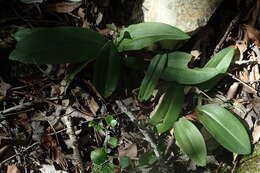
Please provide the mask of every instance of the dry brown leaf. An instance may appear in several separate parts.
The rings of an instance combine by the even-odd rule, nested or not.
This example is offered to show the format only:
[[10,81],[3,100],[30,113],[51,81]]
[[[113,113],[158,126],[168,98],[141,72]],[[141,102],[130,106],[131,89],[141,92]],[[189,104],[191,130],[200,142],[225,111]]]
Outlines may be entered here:
[[122,149],[119,148],[119,157],[124,157],[124,156],[128,157],[132,159],[135,159],[137,156],[138,151],[137,150],[137,145],[133,143],[134,144],[131,144]]
[[248,40],[252,40],[255,44],[255,45],[259,47],[260,45],[260,31],[253,27],[249,25],[244,25],[245,26],[245,30],[246,38],[247,36]]
[[227,93],[227,98],[228,100],[234,98],[235,95],[239,86],[239,83],[238,82],[234,82],[230,87]]
[[71,12],[80,6],[82,4],[79,2],[60,2],[56,3],[52,3],[48,5],[48,8],[58,13],[69,13]]
[[94,115],[96,115],[96,113],[99,109],[100,108],[96,101],[95,101],[93,97],[91,97],[91,98],[87,100],[89,108]]
[[254,128],[253,132],[252,133],[253,140],[253,144],[257,143],[260,139],[260,125],[256,125]]
[[7,83],[6,84],[0,76],[0,96],[6,96],[7,92],[8,89],[11,88],[11,85]]
[[11,164],[13,165],[8,165],[7,169],[7,173],[21,173],[21,172],[17,167],[15,164]]
[[78,11],[78,16],[82,19],[86,18],[85,17],[85,13],[83,8],[79,8]]
[[238,40],[237,42],[236,40],[236,46],[238,49],[240,54],[238,59],[237,57],[236,60],[241,61],[243,60],[243,54],[247,49],[247,41]]

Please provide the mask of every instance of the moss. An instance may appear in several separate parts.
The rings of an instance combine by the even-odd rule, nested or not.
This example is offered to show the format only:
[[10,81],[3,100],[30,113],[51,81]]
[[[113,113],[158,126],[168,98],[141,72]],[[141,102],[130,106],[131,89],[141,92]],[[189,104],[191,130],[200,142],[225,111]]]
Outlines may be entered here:
[[249,155],[243,157],[239,163],[240,165],[237,170],[236,173],[259,173],[260,171],[260,142],[259,142],[255,145],[253,153]]

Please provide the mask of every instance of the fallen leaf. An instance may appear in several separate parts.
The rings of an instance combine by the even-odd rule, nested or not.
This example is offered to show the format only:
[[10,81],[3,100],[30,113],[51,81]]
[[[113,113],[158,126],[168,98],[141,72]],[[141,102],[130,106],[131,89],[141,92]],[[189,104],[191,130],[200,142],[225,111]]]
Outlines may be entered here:
[[227,93],[227,98],[228,100],[234,98],[236,93],[237,93],[238,87],[239,87],[239,83],[238,82],[234,82],[229,88],[228,92]]
[[99,109],[99,106],[93,97],[91,97],[91,98],[87,100],[89,108],[94,115],[96,115],[96,113]]
[[11,88],[11,85],[7,83],[6,84],[0,76],[0,96],[6,96],[7,92],[8,89]]
[[57,170],[55,169],[54,165],[49,165],[43,164],[41,169],[39,170],[43,173],[67,173],[67,171]]
[[122,149],[119,148],[119,157],[128,157],[132,159],[135,159],[137,156],[137,152],[138,154],[137,150],[137,146],[134,142],[133,144],[131,144],[127,146]]
[[20,171],[15,164],[11,164],[13,165],[8,165],[7,169],[7,173],[22,173]]
[[253,144],[257,143],[260,139],[260,125],[256,125],[253,130],[252,134],[253,140]]
[[245,29],[245,34],[248,39],[248,40],[252,40],[255,44],[255,45],[259,47],[260,45],[260,31],[253,27],[249,25],[244,25]]
[[52,3],[48,5],[48,8],[58,13],[69,13],[71,12],[80,6],[82,4],[79,2],[60,2],[56,3]]

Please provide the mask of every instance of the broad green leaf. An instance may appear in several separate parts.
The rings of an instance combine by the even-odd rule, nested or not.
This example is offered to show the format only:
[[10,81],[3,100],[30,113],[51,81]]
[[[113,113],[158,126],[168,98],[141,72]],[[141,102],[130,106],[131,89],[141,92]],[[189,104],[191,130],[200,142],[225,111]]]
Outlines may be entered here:
[[145,22],[147,23],[142,23],[130,25],[130,26],[121,32],[119,37],[116,42],[118,43],[118,48],[119,52],[133,50],[139,50],[148,46],[156,42],[163,40],[185,40],[190,38],[191,37],[182,31],[174,27],[167,24],[156,22]]
[[233,47],[230,47],[226,48],[221,51],[213,57],[211,59],[205,66],[206,67],[215,67],[218,69],[219,73],[218,75],[211,79],[199,85],[200,88],[204,90],[209,90],[213,88],[222,78],[224,74],[227,70],[232,60],[235,53],[235,48]]
[[99,165],[103,163],[107,160],[107,152],[106,154],[105,149],[101,148],[97,149],[96,149],[92,151],[91,152],[90,157],[92,162]]
[[37,32],[41,30],[43,30],[46,28],[36,28],[32,29],[22,29],[17,31],[13,36],[17,42],[18,42],[25,38],[29,35],[33,33],[33,32]]
[[165,53],[160,53],[162,54],[157,54],[152,60],[149,65],[148,68],[147,72],[141,84],[139,94],[138,96],[141,101],[146,100],[148,100],[151,96],[161,75],[164,69],[167,62],[167,54]]
[[201,106],[197,108],[198,119],[213,137],[224,147],[232,152],[239,154],[249,154],[251,151],[251,146],[249,137],[247,132],[245,128],[241,123],[232,113],[227,110],[226,109],[214,104],[209,104],[207,105]]
[[173,85],[169,87],[164,95],[160,100],[160,101],[157,107],[151,114],[150,123],[156,126],[159,133],[162,133],[172,128],[174,123],[177,119],[180,113],[181,113],[182,107],[184,100],[184,95],[183,86],[182,86],[178,84],[171,84]]
[[162,75],[162,78],[168,81],[176,81],[182,84],[198,84],[209,80],[213,78],[219,74],[222,74],[226,72],[232,60],[234,53],[235,48],[229,47],[224,49],[210,59],[210,61],[202,68],[192,68],[192,69],[188,67],[188,63],[190,62],[192,56],[189,54],[181,52],[173,52],[168,54],[168,63]]
[[205,166],[206,164],[206,156],[207,154],[205,142],[200,132],[193,123],[192,123],[184,118],[180,118],[177,122],[174,123],[174,134],[177,142],[182,151],[188,155],[190,159],[191,159],[197,164],[200,166]]
[[96,60],[95,66],[94,69],[94,77],[93,82],[96,88],[100,93],[103,97],[108,97],[113,93],[117,86],[118,81],[120,74],[121,62],[121,58],[118,53],[117,50],[112,42],[113,41],[108,41],[100,51],[100,52]]
[[220,73],[226,73],[227,70],[233,58],[236,48],[234,47],[228,47],[221,50],[221,51],[211,58],[208,62],[204,67],[205,68],[216,68],[219,72]]
[[76,27],[57,27],[53,28],[38,28],[30,30],[19,31],[14,35],[18,42],[15,49],[9,57],[9,59],[25,63],[36,64],[50,64],[69,63],[73,63],[85,61],[94,58],[98,55],[99,51],[104,45],[107,41],[103,36],[96,32],[89,29],[80,28]]

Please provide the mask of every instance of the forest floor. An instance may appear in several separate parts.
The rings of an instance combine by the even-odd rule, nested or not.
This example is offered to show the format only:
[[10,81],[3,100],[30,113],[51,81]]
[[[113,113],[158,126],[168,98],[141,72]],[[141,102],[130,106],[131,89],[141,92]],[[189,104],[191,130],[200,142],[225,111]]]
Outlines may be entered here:
[[[174,136],[169,132],[159,135],[148,123],[150,114],[158,102],[158,97],[146,102],[140,102],[137,97],[138,89],[144,75],[144,71],[134,71],[127,68],[123,69],[118,89],[111,97],[104,99],[97,91],[92,83],[93,63],[88,63],[73,79],[68,88],[62,84],[72,69],[81,68],[81,64],[35,65],[24,64],[8,60],[9,55],[15,48],[16,44],[13,35],[16,31],[27,28],[65,26],[74,26],[92,29],[109,38],[110,29],[106,28],[106,24],[113,22],[121,28],[127,23],[119,18],[114,20],[109,16],[114,7],[109,5],[110,10],[104,10],[102,6],[91,1],[83,3],[79,2],[51,1],[32,4],[24,4],[17,0],[0,0],[0,144],[0,172],[15,173],[39,172],[44,173],[55,173],[98,172],[102,173],[117,172],[218,172],[235,172],[241,163],[242,156],[231,153],[219,145],[209,135],[207,140],[208,158],[208,163],[206,167],[198,167],[177,147]],[[207,25],[199,30],[181,49],[200,59],[199,63],[207,61],[209,57],[221,49],[232,45],[238,48],[234,61],[227,73],[219,82],[217,86],[209,92],[197,91],[198,97],[202,97],[206,104],[210,100],[227,106],[245,122],[252,140],[252,145],[256,144],[260,137],[260,76],[259,72],[260,56],[260,1],[249,0],[247,1],[234,0],[224,2],[215,12]],[[91,151],[99,149],[105,160],[103,165],[94,164]],[[187,103],[194,107],[192,98],[194,93],[190,93],[185,96]],[[190,108],[185,116],[192,120],[192,112]],[[157,158],[156,149],[163,155],[160,159]],[[114,14],[110,16],[121,16]]]

